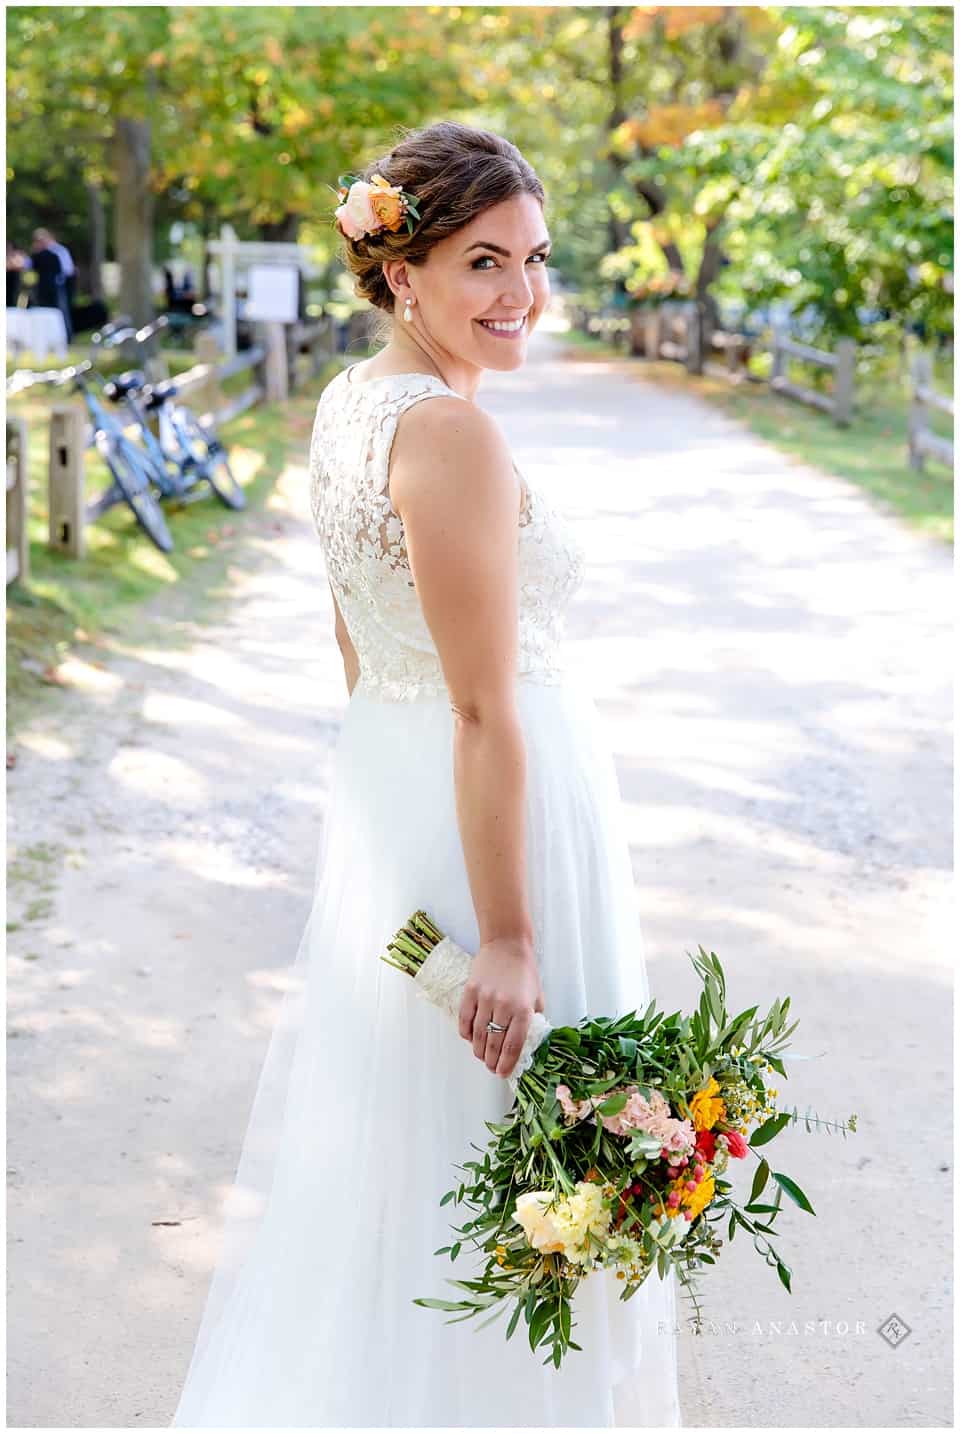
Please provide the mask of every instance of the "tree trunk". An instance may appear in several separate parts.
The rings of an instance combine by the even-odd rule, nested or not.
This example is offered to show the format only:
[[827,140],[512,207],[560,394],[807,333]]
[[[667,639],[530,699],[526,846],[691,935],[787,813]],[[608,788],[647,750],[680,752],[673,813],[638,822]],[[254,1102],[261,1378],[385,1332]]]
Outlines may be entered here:
[[106,256],[106,226],[102,191],[98,185],[88,182],[86,186],[89,203],[89,227],[90,235],[89,248],[88,291],[94,300],[103,300],[102,266]]
[[718,236],[721,219],[715,217],[708,225],[695,287],[695,300],[699,314],[699,323],[697,327],[699,350],[694,371],[698,373],[703,372],[703,364],[712,352],[712,334],[719,326],[719,310],[715,297],[708,291],[719,274],[725,260],[720,240]]
[[[630,10],[619,6],[608,6],[606,10],[608,45],[608,68],[611,99],[611,106],[606,125],[608,139],[607,156],[619,182],[622,178],[625,161],[615,150],[610,142],[614,131],[622,124],[626,117],[623,100],[623,27]],[[608,218],[610,251],[615,253],[628,244],[630,240],[629,226],[611,210]],[[622,277],[614,281],[617,292],[626,293],[626,285]]]
[[287,213],[281,220],[261,223],[260,228],[260,239],[266,242],[283,242],[296,243],[302,218],[299,214]]
[[120,307],[138,325],[148,324],[155,317],[152,280],[153,194],[150,185],[150,164],[151,134],[149,121],[118,117],[115,123],[116,188],[115,203],[115,250],[121,272]]

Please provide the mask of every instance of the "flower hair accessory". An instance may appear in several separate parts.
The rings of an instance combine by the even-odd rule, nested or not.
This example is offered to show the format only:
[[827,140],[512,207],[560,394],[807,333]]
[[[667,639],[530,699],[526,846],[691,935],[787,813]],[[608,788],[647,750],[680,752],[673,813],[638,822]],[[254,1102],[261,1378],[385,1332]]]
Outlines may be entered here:
[[388,184],[380,173],[375,173],[369,182],[349,174],[338,176],[337,196],[340,201],[334,216],[338,228],[345,237],[357,240],[385,229],[394,232],[399,231],[405,222],[409,233],[413,233],[414,219],[420,221],[416,196],[403,192],[399,186]]

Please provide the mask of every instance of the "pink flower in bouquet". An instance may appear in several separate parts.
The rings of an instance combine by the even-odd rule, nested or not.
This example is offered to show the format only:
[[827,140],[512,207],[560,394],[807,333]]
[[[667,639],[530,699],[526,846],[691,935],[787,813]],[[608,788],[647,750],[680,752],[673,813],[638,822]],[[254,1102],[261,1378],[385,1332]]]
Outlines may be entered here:
[[672,1115],[669,1104],[661,1092],[654,1090],[649,1100],[644,1099],[635,1087],[631,1087],[627,1104],[621,1114],[626,1120],[628,1129],[640,1129],[657,1139],[663,1149],[683,1154],[693,1151],[695,1134],[690,1120],[682,1120]]
[[589,1098],[573,1102],[569,1087],[564,1084],[559,1084],[556,1089],[556,1095],[565,1114],[572,1123],[592,1113],[597,1102],[607,1097]]
[[695,1133],[690,1120],[682,1120],[672,1115],[669,1104],[661,1092],[653,1091],[649,1100],[645,1099],[635,1085],[578,1101],[573,1101],[568,1085],[558,1085],[556,1093],[565,1114],[573,1122],[593,1114],[595,1108],[617,1094],[626,1094],[627,1102],[617,1114],[600,1117],[604,1128],[614,1135],[626,1135],[635,1130],[643,1130],[658,1140],[664,1149],[682,1154],[690,1152],[694,1149]]

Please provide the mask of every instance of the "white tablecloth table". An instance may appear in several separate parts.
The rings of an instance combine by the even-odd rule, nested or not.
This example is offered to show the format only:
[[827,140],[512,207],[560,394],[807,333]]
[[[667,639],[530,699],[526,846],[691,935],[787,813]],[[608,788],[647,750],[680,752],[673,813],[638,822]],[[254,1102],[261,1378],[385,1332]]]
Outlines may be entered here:
[[22,351],[29,351],[36,359],[45,359],[48,354],[66,358],[67,352],[67,332],[63,314],[59,309],[50,307],[6,308],[6,352],[16,354]]

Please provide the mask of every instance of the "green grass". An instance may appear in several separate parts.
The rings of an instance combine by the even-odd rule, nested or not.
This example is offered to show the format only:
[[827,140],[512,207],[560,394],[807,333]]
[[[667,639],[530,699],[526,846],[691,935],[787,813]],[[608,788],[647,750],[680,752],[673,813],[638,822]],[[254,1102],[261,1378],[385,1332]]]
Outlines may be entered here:
[[[64,697],[57,667],[72,653],[94,664],[112,638],[136,640],[144,606],[164,593],[177,594],[177,601],[168,605],[169,624],[150,629],[151,644],[183,642],[176,620],[177,613],[194,621],[213,614],[229,593],[229,568],[246,542],[262,534],[269,521],[264,506],[289,460],[305,463],[316,402],[326,383],[343,365],[338,357],[287,402],[256,406],[222,429],[234,472],[245,492],[247,508],[233,512],[213,498],[183,506],[164,502],[164,511],[176,545],[170,554],[159,552],[142,532],[125,504],[118,505],[87,529],[87,551],[84,559],[74,560],[48,549],[46,459],[50,389],[33,390],[8,406],[11,413],[23,413],[28,420],[30,575],[27,584],[13,583],[7,589],[7,724],[8,740],[34,712]],[[97,456],[88,452],[85,472],[88,498],[109,480]],[[242,389],[249,375],[238,375]]]
[[[579,355],[620,360],[629,365],[642,381],[678,388],[714,403],[782,452],[832,475],[851,480],[915,527],[949,544],[953,542],[953,472],[929,457],[921,474],[909,466],[907,443],[909,402],[906,385],[889,372],[858,380],[854,418],[848,428],[840,428],[827,416],[781,394],[772,393],[765,384],[743,383],[737,385],[707,376],[692,376],[678,363],[631,358],[607,343],[571,330],[561,337]],[[946,393],[952,392],[952,368],[940,364],[934,377],[937,388]],[[931,411],[931,428],[947,437],[953,433],[949,416]],[[812,383],[808,372],[803,381]]]

